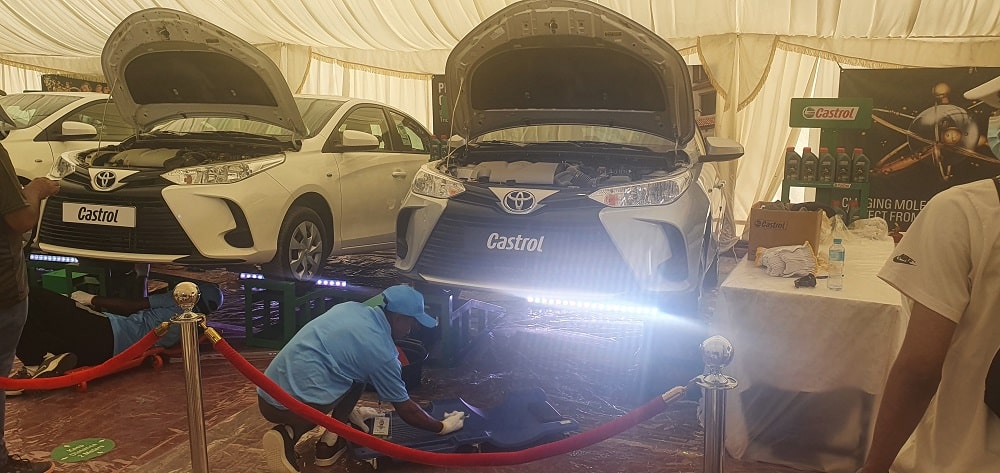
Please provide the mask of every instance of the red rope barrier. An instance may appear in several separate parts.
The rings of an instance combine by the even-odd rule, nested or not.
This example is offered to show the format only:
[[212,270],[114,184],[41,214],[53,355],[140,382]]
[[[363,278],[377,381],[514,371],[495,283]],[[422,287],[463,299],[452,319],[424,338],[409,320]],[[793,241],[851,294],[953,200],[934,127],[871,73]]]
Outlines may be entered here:
[[11,379],[7,377],[0,377],[0,388],[10,390],[24,389],[29,390],[47,390],[63,388],[75,385],[112,374],[121,370],[152,347],[159,339],[154,330],[150,332],[130,347],[122,352],[99,365],[93,367],[72,372],[62,376],[34,379]]
[[364,433],[334,419],[295,399],[248,362],[225,341],[220,339],[214,345],[215,349],[227,359],[237,370],[279,402],[293,412],[315,424],[320,425],[353,442],[395,458],[416,463],[443,467],[466,466],[497,466],[521,464],[563,454],[598,443],[622,432],[660,413],[671,403],[681,397],[682,388],[675,388],[662,397],[657,397],[626,414],[598,427],[564,439],[515,452],[464,454],[427,452],[398,445]]

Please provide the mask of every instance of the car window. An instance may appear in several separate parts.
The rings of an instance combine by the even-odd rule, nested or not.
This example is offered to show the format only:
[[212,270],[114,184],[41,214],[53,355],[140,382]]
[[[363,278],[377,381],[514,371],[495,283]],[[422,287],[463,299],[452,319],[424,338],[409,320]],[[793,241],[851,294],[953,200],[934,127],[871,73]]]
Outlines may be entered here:
[[428,150],[428,144],[427,142],[429,134],[424,128],[413,120],[403,115],[390,110],[389,115],[397,132],[399,138],[399,142],[393,142],[393,149],[397,151],[412,152],[423,152]]
[[62,121],[76,121],[93,125],[98,131],[97,141],[120,142],[134,134],[134,129],[121,118],[118,108],[113,102],[105,101],[100,101],[88,105],[66,116]]
[[379,150],[389,149],[387,142],[389,138],[389,128],[382,109],[378,107],[373,107],[363,106],[351,111],[343,120],[337,128],[337,135],[340,136],[345,130],[354,130],[372,134],[379,139]]
[[[80,99],[80,96],[70,95],[20,94],[11,94],[0,98],[0,105],[16,124],[15,128],[26,128],[36,124],[73,102]],[[1,126],[9,127],[8,123]]]
[[335,113],[344,103],[344,101],[327,99],[298,97],[294,99],[300,112],[304,123],[309,131],[309,136],[313,136],[321,130],[328,122]]

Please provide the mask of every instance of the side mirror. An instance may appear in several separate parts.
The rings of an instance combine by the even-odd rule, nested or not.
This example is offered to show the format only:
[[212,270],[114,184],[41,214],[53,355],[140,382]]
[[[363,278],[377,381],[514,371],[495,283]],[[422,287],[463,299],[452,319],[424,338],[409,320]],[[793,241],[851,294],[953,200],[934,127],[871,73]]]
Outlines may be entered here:
[[741,144],[731,139],[719,137],[705,137],[707,147],[706,154],[699,159],[702,162],[717,162],[734,160],[740,157],[744,154],[744,149]]
[[355,130],[344,130],[342,138],[342,145],[337,147],[342,151],[354,151],[378,149],[380,142],[377,137],[369,133]]
[[96,137],[98,133],[97,129],[92,125],[86,123],[75,121],[64,121],[61,126],[61,135],[64,137]]

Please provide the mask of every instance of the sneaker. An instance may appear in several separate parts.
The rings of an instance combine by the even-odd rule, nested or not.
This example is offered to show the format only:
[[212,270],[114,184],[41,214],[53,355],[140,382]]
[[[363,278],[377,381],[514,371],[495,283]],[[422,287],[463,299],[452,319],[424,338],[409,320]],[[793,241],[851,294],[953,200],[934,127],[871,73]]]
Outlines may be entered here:
[[[22,367],[20,369],[13,373],[8,377],[11,379],[29,379],[33,377],[33,376],[26,368]],[[17,396],[23,394],[23,389],[6,389],[5,392],[6,396]]]
[[299,471],[299,460],[297,455],[294,450],[294,444],[284,425],[278,425],[265,433],[263,437],[264,454],[268,470],[267,471],[271,473],[294,473]]
[[35,462],[20,458],[16,455],[8,455],[6,464],[0,467],[0,473],[50,473],[55,471],[52,462],[42,461]]
[[346,453],[347,449],[347,442],[342,437],[337,439],[333,446],[328,445],[321,440],[316,442],[315,451],[315,456],[314,465],[323,467],[332,465]]
[[73,353],[61,353],[63,354],[47,356],[31,378],[45,378],[61,376],[67,371],[75,367],[77,362],[77,356]]

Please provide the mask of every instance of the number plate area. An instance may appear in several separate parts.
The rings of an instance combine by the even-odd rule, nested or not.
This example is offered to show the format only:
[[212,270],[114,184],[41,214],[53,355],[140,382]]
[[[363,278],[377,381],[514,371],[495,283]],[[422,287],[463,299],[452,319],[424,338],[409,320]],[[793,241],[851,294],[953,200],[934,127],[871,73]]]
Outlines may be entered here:
[[135,228],[136,220],[136,211],[135,207],[116,206],[92,204],[81,204],[68,202],[64,202],[62,208],[62,222]]

